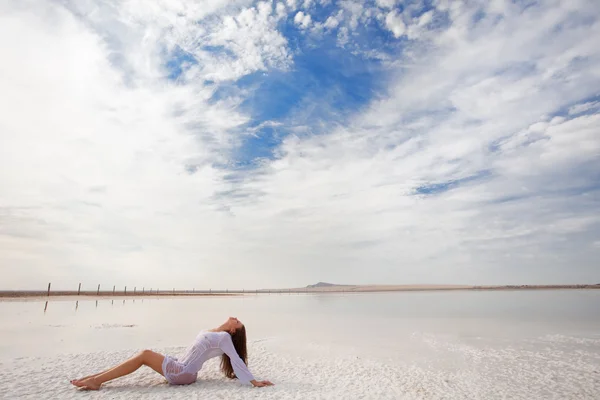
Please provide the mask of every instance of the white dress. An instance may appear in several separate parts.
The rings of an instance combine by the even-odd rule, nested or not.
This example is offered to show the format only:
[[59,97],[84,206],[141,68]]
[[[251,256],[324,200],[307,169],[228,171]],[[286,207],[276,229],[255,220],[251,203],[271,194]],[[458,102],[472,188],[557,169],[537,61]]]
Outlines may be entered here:
[[165,356],[162,365],[163,374],[169,383],[175,385],[190,384],[196,381],[198,373],[206,360],[226,354],[230,358],[233,369],[236,376],[241,382],[248,383],[255,379],[243,361],[239,356],[233,345],[231,337],[228,332],[215,332],[201,331],[197,336],[194,342],[186,351],[185,355],[180,359],[168,356]]

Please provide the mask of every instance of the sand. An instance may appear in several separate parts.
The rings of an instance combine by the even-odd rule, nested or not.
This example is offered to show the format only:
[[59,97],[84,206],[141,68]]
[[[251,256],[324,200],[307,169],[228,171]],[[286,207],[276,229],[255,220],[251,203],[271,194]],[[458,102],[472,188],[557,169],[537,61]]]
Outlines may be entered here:
[[[68,382],[70,378],[95,372],[111,365],[116,361],[132,355],[135,351],[106,352],[83,354],[72,354],[44,359],[36,358],[18,359],[0,366],[0,398],[41,399],[131,399],[135,398],[156,399],[299,399],[322,398],[397,398],[398,388],[390,382],[390,375],[384,371],[383,365],[373,365],[369,363],[354,363],[345,375],[339,373],[342,360],[310,359],[277,355],[269,352],[259,346],[255,345],[250,348],[253,355],[254,372],[258,379],[269,379],[277,383],[273,387],[255,388],[225,378],[220,374],[216,360],[211,360],[202,370],[200,380],[190,386],[169,386],[161,376],[146,368],[142,368],[133,374],[107,384],[98,392],[85,392],[71,386]],[[170,353],[182,352],[183,348],[158,349]]]
[[[201,371],[200,379],[194,384],[187,386],[169,386],[160,375],[144,367],[133,374],[105,384],[99,392],[85,392],[71,386],[68,381],[74,377],[94,373],[134,354],[136,350],[74,354],[67,354],[45,358],[20,358],[0,363],[0,399],[131,399],[142,398],[150,400],[169,399],[441,399],[596,399],[600,389],[600,375],[594,359],[587,360],[577,356],[572,359],[565,359],[564,354],[542,350],[530,351],[503,349],[482,349],[451,346],[433,337],[423,337],[418,340],[430,341],[429,345],[443,351],[442,357],[453,361],[444,369],[434,363],[406,363],[374,357],[350,347],[322,346],[316,343],[303,345],[298,349],[290,351],[289,343],[283,343],[273,338],[250,343],[251,367],[257,378],[272,380],[276,385],[272,387],[254,388],[224,378],[218,371],[217,359],[210,360]],[[183,352],[183,346],[155,350],[171,354]],[[555,344],[570,338],[548,338]]]

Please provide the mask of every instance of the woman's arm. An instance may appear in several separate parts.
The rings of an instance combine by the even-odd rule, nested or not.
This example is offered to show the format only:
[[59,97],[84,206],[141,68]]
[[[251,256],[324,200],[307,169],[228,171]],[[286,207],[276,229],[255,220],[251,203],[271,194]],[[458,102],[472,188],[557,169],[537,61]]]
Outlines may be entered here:
[[233,345],[230,334],[226,334],[219,344],[219,346],[224,353],[230,358],[233,369],[236,376],[241,382],[246,383],[250,383],[254,386],[259,387],[272,385],[272,383],[267,381],[259,381],[255,380],[253,376],[243,361],[239,356]]

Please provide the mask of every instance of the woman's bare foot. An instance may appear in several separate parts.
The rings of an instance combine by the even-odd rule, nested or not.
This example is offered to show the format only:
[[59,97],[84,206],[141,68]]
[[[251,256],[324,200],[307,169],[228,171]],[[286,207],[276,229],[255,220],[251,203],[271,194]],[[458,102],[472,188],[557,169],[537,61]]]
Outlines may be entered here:
[[95,381],[93,377],[88,378],[72,380],[70,383],[85,390],[99,390],[101,386],[101,384],[99,384]]

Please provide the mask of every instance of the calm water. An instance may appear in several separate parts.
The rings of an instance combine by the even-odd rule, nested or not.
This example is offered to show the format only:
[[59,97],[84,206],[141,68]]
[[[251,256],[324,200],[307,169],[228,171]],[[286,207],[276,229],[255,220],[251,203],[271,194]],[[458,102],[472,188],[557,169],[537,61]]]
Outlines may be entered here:
[[[281,295],[251,295],[238,297],[102,299],[98,301],[84,299],[50,300],[46,307],[45,301],[0,301],[0,359],[38,355],[42,356],[73,352],[179,346],[183,346],[193,339],[198,330],[216,326],[228,316],[236,316],[246,323],[250,341],[283,338],[319,345],[353,346],[355,350],[384,355],[394,352],[413,353],[431,351],[433,341],[494,348],[508,345],[531,346],[547,346],[551,341],[584,345],[588,351],[600,353],[600,291],[558,291],[406,292],[365,294]],[[375,332],[378,340],[370,340]]]

